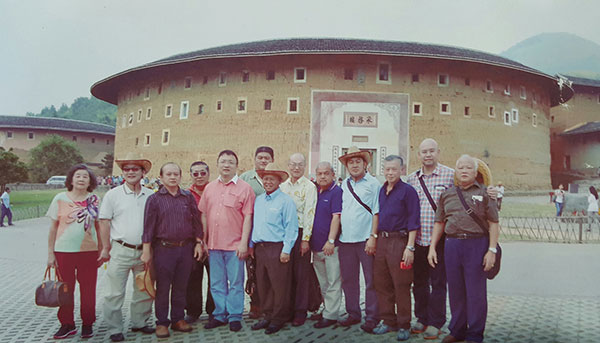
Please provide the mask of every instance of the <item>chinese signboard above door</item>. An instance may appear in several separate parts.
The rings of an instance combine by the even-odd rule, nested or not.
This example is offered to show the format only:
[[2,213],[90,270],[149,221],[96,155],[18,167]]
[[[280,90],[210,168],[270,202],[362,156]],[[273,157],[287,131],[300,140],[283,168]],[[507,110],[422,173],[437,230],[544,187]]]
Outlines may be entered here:
[[377,112],[344,112],[344,126],[349,127],[368,127],[377,128]]

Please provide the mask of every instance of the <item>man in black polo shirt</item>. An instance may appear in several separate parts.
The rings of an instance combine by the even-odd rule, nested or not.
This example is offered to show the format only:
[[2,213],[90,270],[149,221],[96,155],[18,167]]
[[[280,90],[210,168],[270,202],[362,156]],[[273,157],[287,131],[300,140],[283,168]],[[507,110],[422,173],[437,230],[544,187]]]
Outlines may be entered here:
[[377,240],[374,264],[374,281],[379,307],[379,315],[383,322],[372,331],[376,334],[382,334],[392,331],[397,331],[397,339],[403,341],[410,338],[411,304],[410,290],[413,279],[412,265],[414,257],[414,244],[417,231],[420,227],[420,204],[417,192],[414,188],[400,179],[405,167],[401,156],[391,155],[385,158],[384,167],[384,173],[386,180],[379,193],[379,220],[377,232]]

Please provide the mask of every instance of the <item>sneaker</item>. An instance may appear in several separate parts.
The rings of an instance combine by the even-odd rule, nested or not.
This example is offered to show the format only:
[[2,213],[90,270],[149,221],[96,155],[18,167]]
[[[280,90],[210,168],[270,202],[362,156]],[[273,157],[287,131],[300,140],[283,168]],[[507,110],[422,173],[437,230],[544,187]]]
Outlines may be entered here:
[[94,335],[92,326],[90,325],[82,325],[81,336],[83,338],[89,338],[93,336]]
[[423,338],[426,340],[434,340],[438,339],[441,333],[441,330],[433,326],[428,326],[424,332],[423,333]]
[[242,328],[242,326],[240,321],[233,321],[229,322],[229,327],[230,331],[235,332],[237,332],[241,330]]
[[63,339],[76,334],[77,332],[75,325],[70,324],[66,324],[61,326],[59,330],[53,335],[54,339]]
[[397,340],[400,341],[405,341],[409,339],[410,337],[410,331],[407,329],[399,329],[397,335]]
[[373,331],[377,326],[378,323],[374,321],[370,320],[367,320],[365,323],[360,326],[360,328],[364,331],[368,333],[373,333]]
[[377,335],[384,334],[388,332],[397,331],[382,322],[378,325],[372,331],[372,333]]
[[412,326],[411,330],[410,330],[412,334],[417,334],[425,332],[427,326],[419,322],[418,322],[413,326]]

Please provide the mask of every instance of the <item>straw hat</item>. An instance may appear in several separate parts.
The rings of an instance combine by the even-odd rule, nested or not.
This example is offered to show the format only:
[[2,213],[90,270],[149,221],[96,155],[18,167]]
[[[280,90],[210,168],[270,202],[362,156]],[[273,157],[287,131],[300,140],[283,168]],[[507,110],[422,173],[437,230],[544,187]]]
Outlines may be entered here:
[[143,272],[138,273],[135,277],[135,282],[138,289],[142,292],[146,292],[150,297],[154,299],[156,294],[155,284],[155,280],[153,268],[148,268]]
[[[477,161],[478,167],[476,181],[481,184],[487,186],[492,185],[492,176],[491,171],[488,166],[485,162],[477,158],[473,159]],[[454,184],[458,186],[458,177],[456,173],[455,172],[454,180]]]
[[152,163],[148,160],[139,158],[139,155],[136,154],[132,152],[128,152],[125,158],[121,159],[115,160],[115,163],[122,169],[124,165],[128,164],[132,164],[137,165],[143,168],[146,173],[148,173],[152,167]]
[[371,153],[368,151],[361,151],[358,147],[354,146],[353,146],[351,147],[350,147],[346,154],[339,157],[339,161],[344,165],[348,164],[347,163],[347,160],[356,157],[360,157],[368,163],[372,162],[371,161]]
[[269,163],[266,167],[265,170],[256,170],[256,171],[260,178],[262,178],[266,175],[274,175],[280,178],[281,182],[284,182],[289,176],[287,172],[282,168],[281,168],[273,163]]

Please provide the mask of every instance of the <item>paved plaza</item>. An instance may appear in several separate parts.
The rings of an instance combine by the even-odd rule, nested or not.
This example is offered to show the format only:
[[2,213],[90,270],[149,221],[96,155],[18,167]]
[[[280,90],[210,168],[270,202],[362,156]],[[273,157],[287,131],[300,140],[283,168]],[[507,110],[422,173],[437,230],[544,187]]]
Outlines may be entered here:
[[[488,282],[489,311],[484,342],[600,342],[600,245],[586,244],[559,244],[524,242],[504,242],[503,247],[504,253],[501,272],[495,280]],[[0,229],[0,338],[0,342],[36,342],[53,341],[52,336],[59,326],[55,309],[37,307],[34,302],[35,289],[42,280],[47,254],[47,234],[49,223],[47,217],[16,222],[16,226]],[[234,333],[223,327],[211,330],[202,329],[208,317],[204,314],[200,322],[193,325],[195,330],[190,334],[175,333],[168,339],[159,340],[153,335],[127,332],[126,342],[285,342],[289,343],[312,342],[396,342],[395,334],[390,333],[379,336],[372,335],[362,332],[357,325],[350,328],[335,326],[325,329],[313,329],[310,321],[298,328],[288,326],[276,334],[268,336],[261,331],[253,332],[249,327],[257,321],[245,318],[244,327],[240,332]],[[95,334],[93,338],[82,340],[78,334],[64,341],[110,342],[109,336],[101,314],[105,282],[105,270],[102,266],[99,270],[97,289],[97,320],[94,326]],[[128,327],[128,305],[131,285],[129,285],[124,312]],[[414,334],[408,342],[430,342]],[[76,319],[79,312],[76,295]],[[77,319],[76,323],[80,331],[81,322]]]

